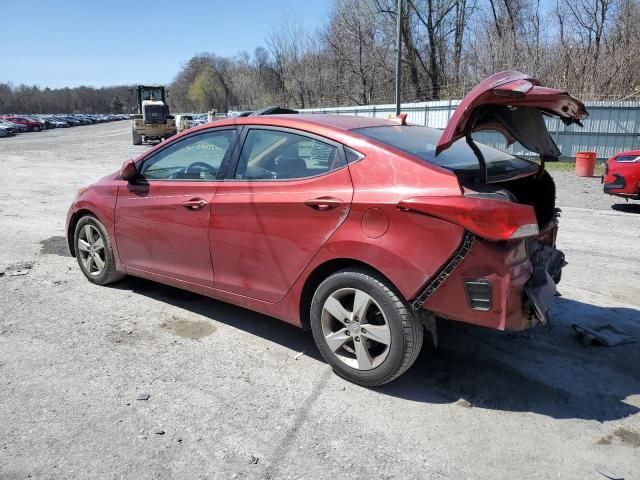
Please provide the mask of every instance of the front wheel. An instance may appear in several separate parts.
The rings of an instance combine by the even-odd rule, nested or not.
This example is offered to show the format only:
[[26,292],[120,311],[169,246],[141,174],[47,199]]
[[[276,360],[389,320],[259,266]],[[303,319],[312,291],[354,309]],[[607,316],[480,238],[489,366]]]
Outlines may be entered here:
[[105,285],[119,280],[125,276],[116,271],[114,254],[109,236],[101,222],[96,218],[89,215],[81,217],[76,225],[74,239],[75,251],[78,263],[85,277],[91,282],[100,285]]
[[421,348],[423,340],[423,327],[419,319],[388,281],[366,270],[346,269],[333,274],[321,283],[313,297],[311,309],[311,327],[315,341],[323,357],[340,377],[362,386],[376,386],[392,381],[406,371],[414,362]]

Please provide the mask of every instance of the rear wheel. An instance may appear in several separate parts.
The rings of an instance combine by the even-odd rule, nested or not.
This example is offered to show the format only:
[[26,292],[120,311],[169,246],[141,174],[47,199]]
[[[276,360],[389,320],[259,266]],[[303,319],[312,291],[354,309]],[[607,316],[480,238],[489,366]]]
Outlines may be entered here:
[[138,133],[135,129],[136,128],[132,128],[132,141],[133,145],[141,145],[142,143],[142,135]]
[[122,279],[125,275],[116,271],[114,255],[110,239],[102,223],[92,216],[86,215],[80,219],[76,225],[74,238],[76,257],[81,270],[87,279],[91,282],[100,285],[105,285]]
[[387,281],[366,270],[348,269],[335,273],[322,282],[316,291],[311,305],[311,327],[315,341],[322,355],[338,375],[354,383],[364,386],[377,386],[391,381],[406,371],[415,361],[422,345],[423,337],[423,327],[416,315]]
[[40,132],[41,130],[42,129],[38,126],[34,126],[32,129],[33,132]]

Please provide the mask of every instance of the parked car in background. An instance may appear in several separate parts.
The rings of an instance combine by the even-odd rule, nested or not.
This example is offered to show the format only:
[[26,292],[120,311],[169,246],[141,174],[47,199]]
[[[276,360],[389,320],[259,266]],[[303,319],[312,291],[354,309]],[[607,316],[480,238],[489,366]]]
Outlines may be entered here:
[[41,113],[37,114],[10,114],[0,115],[0,124],[12,127],[15,133],[20,133],[28,131],[37,131],[54,128],[67,128],[72,126],[96,124],[105,122],[125,120],[128,119],[128,115],[122,114],[84,114],[80,113],[72,114],[60,114]]
[[2,118],[9,120],[11,122],[23,125],[26,127],[27,131],[34,132],[39,132],[44,129],[45,129],[45,125],[41,122],[26,116],[18,116],[6,115]]
[[176,128],[178,132],[186,130],[195,126],[193,114],[176,114],[175,117]]
[[1,124],[0,125],[0,137],[4,137],[13,136],[17,133],[15,131],[12,127]]
[[48,119],[54,126],[56,128],[67,128],[70,126],[69,123],[61,119],[54,116],[52,116],[48,117]]
[[28,117],[35,121],[37,121],[43,124],[44,125],[44,129],[50,129],[55,128],[55,126],[47,117],[43,116],[35,116],[31,117]]
[[481,82],[461,102],[444,131],[405,123],[406,115],[393,119],[304,114],[234,117],[192,128],[125,162],[120,170],[79,191],[67,214],[66,230],[69,248],[89,282],[104,285],[131,274],[193,291],[264,313],[310,330],[323,357],[339,375],[359,385],[372,386],[390,382],[410,367],[421,349],[425,327],[435,337],[435,318],[450,319],[502,330],[523,330],[545,321],[565,257],[555,246],[558,224],[554,181],[542,165],[474,142],[470,135],[491,126],[548,160],[561,156],[545,125],[544,116],[560,118],[567,124],[578,123],[588,115],[582,103],[563,91],[539,86],[539,81],[517,72],[501,72]]
[[605,172],[603,177],[604,189],[605,193],[628,199],[640,200],[640,150],[634,150],[619,153],[608,160],[605,165]]
[[74,117],[70,116],[62,116],[58,118],[60,118],[66,122],[71,126],[77,126],[82,124],[82,122]]
[[206,114],[196,114],[198,115],[193,115],[193,126],[199,126],[208,123],[208,115]]
[[6,128],[9,128],[14,134],[26,132],[27,131],[27,127],[23,125],[11,122],[8,120],[1,118],[0,119],[0,125],[1,125]]

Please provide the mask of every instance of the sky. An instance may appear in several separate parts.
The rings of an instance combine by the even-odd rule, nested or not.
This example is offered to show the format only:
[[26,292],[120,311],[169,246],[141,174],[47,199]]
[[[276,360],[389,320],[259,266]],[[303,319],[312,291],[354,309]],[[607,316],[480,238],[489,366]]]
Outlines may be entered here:
[[242,51],[252,53],[257,46],[264,45],[267,35],[286,17],[311,30],[320,26],[328,16],[331,0],[211,0],[207,1],[129,0],[0,0],[0,83],[27,84],[53,88],[83,85],[94,86],[169,83],[179,71],[181,65],[197,53],[210,52],[223,56],[232,56]]

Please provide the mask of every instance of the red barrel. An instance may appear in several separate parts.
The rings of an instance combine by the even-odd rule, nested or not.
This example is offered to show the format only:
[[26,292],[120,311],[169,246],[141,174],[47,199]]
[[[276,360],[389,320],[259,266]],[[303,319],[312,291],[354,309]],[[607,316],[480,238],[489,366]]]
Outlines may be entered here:
[[594,175],[595,165],[597,154],[596,152],[577,152],[576,156],[575,175],[582,177],[593,177]]

